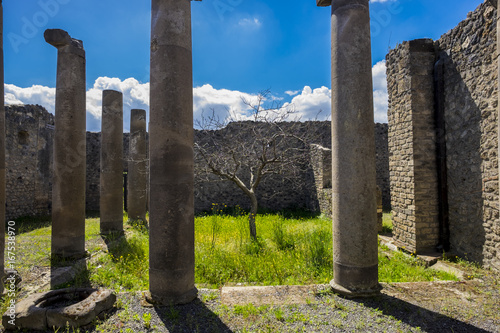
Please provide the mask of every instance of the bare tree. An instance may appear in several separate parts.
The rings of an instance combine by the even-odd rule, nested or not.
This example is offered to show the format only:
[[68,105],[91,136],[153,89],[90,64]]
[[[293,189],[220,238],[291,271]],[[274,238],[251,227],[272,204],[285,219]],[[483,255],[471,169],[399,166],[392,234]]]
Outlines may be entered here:
[[299,119],[289,119],[296,114],[292,105],[284,106],[273,100],[269,90],[259,92],[254,101],[242,99],[251,111],[251,120],[239,121],[235,114],[228,110],[228,117],[223,119],[218,118],[213,110],[210,116],[203,116],[196,124],[201,130],[199,138],[195,144],[195,158],[202,163],[197,163],[199,170],[197,170],[198,175],[206,175],[213,174],[221,178],[232,182],[245,193],[250,200],[251,204],[249,219],[250,236],[255,240],[257,236],[255,220],[258,208],[257,190],[262,182],[271,175],[286,175],[287,180],[294,181],[300,180],[300,174],[308,163],[308,134],[307,127],[303,123],[295,122]]

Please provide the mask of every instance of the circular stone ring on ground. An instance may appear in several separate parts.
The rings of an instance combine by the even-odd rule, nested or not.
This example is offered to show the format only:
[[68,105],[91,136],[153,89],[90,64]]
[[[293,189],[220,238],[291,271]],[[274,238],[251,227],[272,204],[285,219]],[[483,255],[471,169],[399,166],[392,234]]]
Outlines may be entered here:
[[15,305],[15,310],[9,308],[3,316],[2,321],[3,326],[8,330],[17,329],[23,329],[44,330],[55,327],[65,327],[68,325],[72,327],[81,327],[91,324],[94,319],[104,312],[112,308],[116,300],[116,296],[109,290],[102,290],[90,288],[68,288],[41,293],[34,294],[22,300]]

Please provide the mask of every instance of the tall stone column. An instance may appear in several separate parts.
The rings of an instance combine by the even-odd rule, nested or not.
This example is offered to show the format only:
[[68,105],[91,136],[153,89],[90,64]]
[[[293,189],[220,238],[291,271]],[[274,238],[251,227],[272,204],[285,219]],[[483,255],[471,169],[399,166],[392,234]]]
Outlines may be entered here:
[[49,29],[44,32],[45,41],[58,49],[55,113],[54,158],[54,168],[52,198],[52,256],[65,258],[85,256],[85,199],[86,153],[86,93],[85,52],[81,41],[71,38],[66,31],[58,29]]
[[147,174],[146,137],[146,111],[139,109],[131,109],[130,137],[129,148],[130,154],[130,158],[128,162],[128,215],[130,220],[139,220],[146,223],[147,189]]
[[[490,0],[494,2],[494,6],[496,7],[497,11],[497,54],[500,55],[500,16],[498,9],[500,8],[500,0]],[[499,88],[498,99],[499,97],[499,102],[497,107],[498,117],[498,137],[500,141],[500,56],[497,59],[498,71],[498,75],[497,84]],[[499,155],[498,156],[499,161],[498,161],[500,166],[500,142],[498,142]]]
[[[3,7],[2,0],[0,0],[0,99],[1,103],[0,112],[0,281],[2,281],[4,274],[4,265],[5,231],[5,208],[6,194],[5,167],[5,118],[4,95],[4,64],[3,41]],[[3,283],[0,283],[0,294],[3,293],[4,288]]]
[[150,120],[150,239],[149,251],[150,255],[150,294],[147,298],[152,302],[163,304],[177,304],[190,302],[198,295],[194,284],[194,152],[192,62],[191,19],[191,5],[189,0],[152,0]]
[[331,23],[332,35],[332,189],[334,278],[331,282],[332,289],[340,293],[352,296],[363,296],[377,293],[380,288],[378,281],[378,258],[375,147],[371,52],[369,0],[335,0],[331,1],[317,0],[317,5],[332,6]]
[[123,233],[123,93],[112,90],[103,90],[102,109],[101,144],[101,150],[100,199],[100,229],[102,234],[115,233]]

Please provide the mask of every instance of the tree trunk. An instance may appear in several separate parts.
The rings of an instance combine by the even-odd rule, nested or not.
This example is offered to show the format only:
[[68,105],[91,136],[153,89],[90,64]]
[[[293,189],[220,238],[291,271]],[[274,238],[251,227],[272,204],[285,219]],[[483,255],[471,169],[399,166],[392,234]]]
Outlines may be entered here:
[[251,208],[249,216],[249,221],[250,235],[252,240],[257,240],[256,224],[255,222],[258,206],[258,202],[255,193],[251,192],[249,196],[251,200]]

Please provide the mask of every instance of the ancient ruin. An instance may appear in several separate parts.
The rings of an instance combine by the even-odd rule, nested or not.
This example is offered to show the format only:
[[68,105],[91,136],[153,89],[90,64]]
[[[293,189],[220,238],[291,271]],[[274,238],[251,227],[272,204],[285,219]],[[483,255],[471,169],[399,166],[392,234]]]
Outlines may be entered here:
[[82,41],[71,38],[67,32],[59,29],[49,29],[44,32],[45,41],[58,49],[55,115],[54,156],[54,172],[52,194],[52,257],[82,257],[85,253],[85,179],[86,157],[86,92],[85,53]]
[[375,154],[373,101],[369,0],[345,0],[325,1],[317,0],[320,6],[332,6],[332,175],[332,197],[334,278],[330,284],[335,291],[348,295],[370,295],[379,292],[378,275],[377,213],[376,196]]
[[24,330],[44,330],[56,328],[67,327],[77,328],[91,324],[98,316],[112,308],[117,296],[108,290],[101,290],[90,288],[68,288],[33,294],[16,304],[16,308],[14,312],[7,311],[2,318],[2,324],[6,329],[11,330],[17,329]]
[[152,9],[150,99],[150,224],[150,242],[149,246],[150,258],[150,293],[148,300],[154,303],[167,304],[188,303],[197,297],[197,290],[194,285],[194,207],[193,104],[191,14],[191,1],[152,0]]
[[130,127],[128,173],[128,213],[129,219],[146,222],[147,200],[147,183],[148,179],[147,160],[146,123],[146,111],[139,109],[131,109]]
[[394,230],[394,238],[400,245],[418,253],[450,250],[458,255],[483,264],[488,267],[500,269],[500,242],[498,180],[498,97],[497,24],[495,7],[485,1],[460,24],[435,41],[428,39],[405,42],[387,54],[387,72],[389,100],[389,137],[391,192]]
[[[499,175],[498,166],[499,105],[500,47],[500,24],[496,15],[497,0],[486,1],[462,23],[437,40],[419,39],[401,43],[386,56],[389,102],[389,125],[374,124],[369,0],[317,0],[317,6],[331,6],[332,52],[332,123],[316,122],[310,127],[321,133],[321,141],[309,147],[310,166],[300,174],[306,184],[299,189],[286,187],[278,174],[271,178],[261,198],[268,209],[301,208],[332,216],[334,277],[330,284],[335,292],[347,296],[371,296],[379,293],[377,232],[382,230],[382,207],[393,210],[393,238],[397,246],[415,254],[451,252],[500,271]],[[200,181],[195,189],[196,163],[192,144],[201,137],[221,134],[193,130],[193,86],[191,32],[191,1],[152,0],[150,134],[148,140],[145,110],[131,109],[130,133],[123,134],[123,95],[119,91],[103,90],[102,133],[85,133],[85,53],[82,42],[60,29],[46,30],[44,40],[58,49],[58,58],[55,118],[39,106],[8,106],[0,114],[0,169],[0,224],[6,216],[52,214],[52,257],[75,258],[85,256],[85,209],[100,211],[101,234],[123,233],[123,172],[128,174],[128,213],[131,220],[146,222],[147,203],[150,207],[149,236],[149,291],[139,303],[145,307],[190,303],[198,296],[195,281],[194,212],[208,210],[214,202],[233,205],[242,200],[233,184],[214,181]],[[62,289],[28,296],[2,318],[6,328],[47,329],[54,327],[90,325],[95,317],[113,306],[116,297],[109,291],[90,289]],[[426,312],[429,317],[436,316],[434,312],[409,304],[402,297],[394,304],[407,306],[414,313]],[[245,121],[225,126],[224,131],[246,131]],[[0,78],[3,83],[3,48],[0,52]],[[16,325],[9,326],[10,314],[16,318]],[[235,288],[231,297],[235,297],[244,288]],[[4,22],[0,0],[0,29]],[[5,259],[0,252],[0,273]],[[445,296],[454,288],[442,287]],[[300,302],[308,304],[309,300],[301,296]],[[270,291],[259,291],[267,297]],[[471,303],[465,290],[465,301]],[[273,289],[289,290],[287,286]]]
[[[7,220],[27,216],[50,216],[52,203],[52,156],[54,133],[54,116],[40,106],[29,105],[5,106],[6,118],[6,153],[9,157],[6,161],[6,184],[8,193],[6,211]],[[331,130],[330,121],[318,121],[309,126],[321,140],[317,144],[323,147],[324,156],[320,157],[313,148],[310,152],[311,164],[309,171],[303,174],[305,186],[299,190],[292,187],[289,182],[278,177],[269,177],[261,185],[260,206],[267,209],[280,210],[299,208],[331,216]],[[231,206],[240,205],[243,209],[248,209],[250,202],[239,189],[229,182],[219,180],[213,181],[200,181],[196,172],[205,168],[195,162],[195,208],[195,214],[210,211],[213,202]],[[86,155],[86,211],[91,212],[100,212],[100,170],[101,132],[87,132]],[[389,160],[387,141],[387,124],[375,124],[377,184],[382,190],[383,208],[390,211]],[[128,183],[131,183],[130,164],[132,154],[130,147],[132,133],[123,133],[123,172],[128,172]],[[220,131],[234,131],[236,126],[230,126]],[[195,130],[195,142],[200,139],[200,131]],[[146,136],[146,156],[148,153],[148,140]],[[319,163],[321,158],[326,158],[325,162]],[[210,135],[219,135],[217,130]],[[129,215],[131,208],[129,199]],[[249,128],[242,124],[245,129]]]
[[100,205],[100,228],[102,234],[115,233],[123,233],[123,93],[112,90],[103,90],[102,115],[101,150]]

